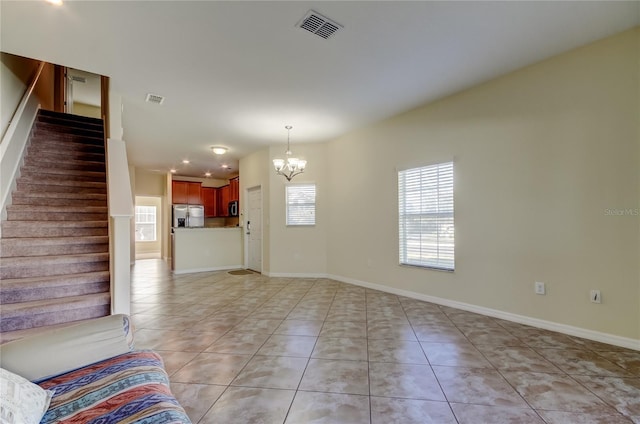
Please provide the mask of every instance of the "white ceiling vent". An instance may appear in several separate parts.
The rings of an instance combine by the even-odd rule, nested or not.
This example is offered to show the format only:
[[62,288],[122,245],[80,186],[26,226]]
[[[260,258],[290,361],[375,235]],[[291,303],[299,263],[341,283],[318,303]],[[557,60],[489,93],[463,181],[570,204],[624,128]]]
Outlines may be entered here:
[[151,103],[162,105],[165,99],[164,97],[159,95],[148,93],[145,101]]
[[302,19],[297,26],[325,39],[328,39],[340,29],[344,27],[341,25],[312,10],[310,10]]

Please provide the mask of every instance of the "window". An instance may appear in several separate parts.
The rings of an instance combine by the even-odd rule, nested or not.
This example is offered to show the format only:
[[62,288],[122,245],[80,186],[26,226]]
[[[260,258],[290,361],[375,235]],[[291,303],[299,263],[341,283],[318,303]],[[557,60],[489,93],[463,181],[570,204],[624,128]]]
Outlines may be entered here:
[[315,184],[288,184],[286,187],[286,225],[291,226],[310,226],[315,225],[315,216],[316,188]]
[[453,187],[453,161],[429,166],[405,170],[398,173],[399,204],[399,241],[400,263],[405,264],[454,271],[454,210]]
[[135,241],[137,242],[141,241],[146,242],[156,241],[156,206],[135,206]]

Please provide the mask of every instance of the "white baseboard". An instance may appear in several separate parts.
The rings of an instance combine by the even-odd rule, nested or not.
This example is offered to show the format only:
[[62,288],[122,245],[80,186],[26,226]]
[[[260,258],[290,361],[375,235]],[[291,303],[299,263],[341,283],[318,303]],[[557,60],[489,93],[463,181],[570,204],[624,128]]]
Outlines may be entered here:
[[329,278],[334,280],[411,298],[467,311],[535,327],[595,341],[640,351],[640,340],[610,334],[539,319],[493,309],[423,294],[373,283],[363,281],[337,275],[325,275],[325,278]]
[[243,265],[236,265],[234,266],[213,267],[199,268],[193,269],[175,270],[171,271],[176,275],[192,273],[208,272],[215,271],[221,271],[232,270],[243,269]]

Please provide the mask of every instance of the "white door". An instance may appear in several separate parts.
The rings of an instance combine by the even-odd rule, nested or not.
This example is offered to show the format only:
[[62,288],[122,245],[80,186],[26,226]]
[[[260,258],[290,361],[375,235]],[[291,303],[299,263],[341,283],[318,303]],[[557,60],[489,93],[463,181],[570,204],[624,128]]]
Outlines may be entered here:
[[249,204],[246,226],[248,250],[248,269],[258,272],[262,272],[262,206],[261,187],[257,187],[248,190],[248,206]]

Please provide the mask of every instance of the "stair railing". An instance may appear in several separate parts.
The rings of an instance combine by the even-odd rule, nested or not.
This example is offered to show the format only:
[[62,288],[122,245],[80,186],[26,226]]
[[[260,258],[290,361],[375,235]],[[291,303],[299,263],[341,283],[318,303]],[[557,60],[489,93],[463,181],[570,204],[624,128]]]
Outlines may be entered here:
[[29,139],[30,133],[40,107],[40,100],[35,91],[41,75],[46,63],[41,61],[33,79],[18,105],[7,129],[2,138],[0,145],[0,214],[2,220],[6,219],[6,207],[10,205],[11,199],[10,195],[15,187],[15,183],[19,176],[19,171],[23,163],[24,155]]

